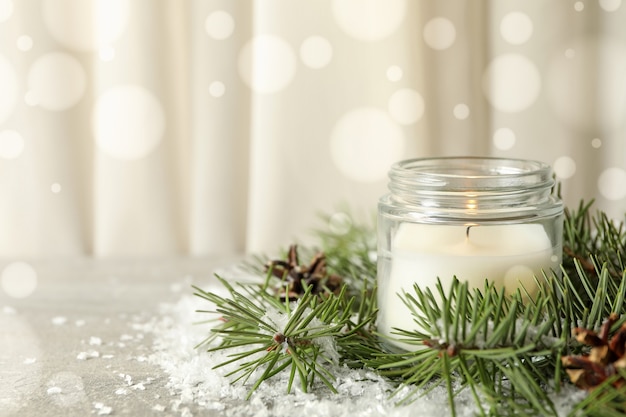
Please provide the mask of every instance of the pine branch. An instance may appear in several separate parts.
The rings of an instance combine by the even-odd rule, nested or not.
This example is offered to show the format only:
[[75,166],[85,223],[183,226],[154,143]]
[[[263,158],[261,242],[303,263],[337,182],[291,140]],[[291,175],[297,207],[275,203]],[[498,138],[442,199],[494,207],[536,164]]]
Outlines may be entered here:
[[[364,288],[374,289],[376,285],[377,261],[376,253],[377,249],[375,226],[375,221],[368,223],[357,223],[352,216],[339,211],[341,225],[338,226],[316,229],[314,233],[319,241],[321,250],[326,254],[329,271],[345,278],[351,295],[359,295]],[[328,226],[338,222],[331,215],[320,214],[321,221]]]
[[[399,377],[402,383],[414,386],[413,393],[421,392],[436,378],[450,390],[454,386],[468,387],[488,402],[492,399],[489,409],[498,408],[503,398],[509,398],[516,402],[520,399],[533,402],[534,407],[545,415],[555,414],[545,392],[554,370],[547,361],[534,359],[552,355],[560,350],[564,343],[563,339],[556,337],[554,333],[563,333],[555,317],[551,318],[547,313],[550,308],[548,295],[539,295],[534,304],[525,305],[520,291],[509,298],[502,291],[487,283],[482,291],[469,291],[467,284],[454,280],[447,295],[439,281],[436,289],[443,297],[439,304],[429,289],[422,290],[416,285],[411,293],[403,294],[402,299],[413,313],[417,326],[432,330],[430,335],[398,329],[401,342],[416,344],[420,342],[430,347],[399,355],[382,355],[367,363],[385,375]],[[501,384],[502,379],[510,382],[505,385]],[[456,394],[450,391],[450,399]],[[403,401],[411,401],[410,395]],[[454,410],[454,401],[449,404]]]
[[[376,316],[369,303],[360,305],[355,316],[353,304],[355,299],[345,296],[346,287],[337,295],[329,293],[320,296],[312,293],[312,286],[306,287],[304,294],[296,302],[282,301],[269,289],[270,285],[240,284],[233,286],[224,279],[217,277],[230,294],[227,298],[195,287],[195,295],[215,304],[215,308],[212,312],[219,315],[219,324],[211,329],[212,335],[197,346],[207,348],[207,352],[226,350],[232,351],[228,359],[215,368],[235,365],[234,369],[226,374],[235,382],[240,381],[245,384],[251,377],[254,381],[249,392],[249,396],[265,381],[283,371],[289,370],[290,376],[287,391],[291,390],[296,377],[300,379],[301,389],[306,393],[318,379],[329,389],[334,392],[332,367],[339,364],[341,351],[345,361],[355,361],[361,356],[358,352],[376,345],[375,338],[367,329]],[[352,349],[360,343],[361,349]],[[346,353],[352,351],[353,359]],[[211,313],[201,309],[201,313]]]
[[[568,380],[561,359],[568,355],[584,355],[590,350],[570,335],[573,327],[598,329],[611,313],[623,314],[626,289],[626,232],[623,225],[613,222],[603,213],[591,214],[592,203],[581,203],[576,210],[566,210],[564,229],[562,277],[551,273],[537,279],[539,293],[531,298],[523,289],[510,296],[488,283],[481,289],[473,289],[456,280],[446,289],[440,284],[433,290],[416,287],[399,298],[410,310],[421,332],[396,329],[395,336],[404,343],[422,347],[412,352],[398,353],[387,351],[376,331],[376,283],[375,234],[372,226],[353,224],[331,231],[317,231],[330,273],[344,277],[344,285],[337,295],[328,290],[316,296],[306,284],[304,294],[295,302],[282,298],[276,288],[286,284],[268,272],[264,285],[233,285],[221,279],[230,294],[226,298],[196,288],[196,294],[214,304],[219,323],[202,345],[212,351],[223,350],[229,352],[229,359],[219,366],[235,367],[229,372],[234,380],[251,383],[250,394],[266,380],[284,372],[289,374],[287,392],[298,379],[304,391],[309,390],[317,380],[333,392],[333,367],[342,363],[352,367],[371,367],[399,384],[398,392],[409,386],[409,394],[397,399],[406,403],[440,384],[447,387],[450,403],[454,411],[454,399],[460,390],[470,390],[482,415],[555,415],[555,409],[547,393],[557,391]],[[591,400],[581,402],[575,411],[588,415],[610,415],[624,411],[625,388],[615,388],[614,377],[597,387],[604,395],[590,394]],[[610,329],[614,333],[625,319],[619,318]],[[303,248],[308,256],[321,249]],[[621,369],[615,380],[626,380]]]
[[575,276],[576,269],[574,261],[578,261],[590,279],[595,278],[597,265],[607,263],[610,273],[616,280],[620,279],[626,267],[625,261],[626,247],[626,231],[625,226],[626,216],[620,223],[610,219],[604,212],[598,212],[592,215],[593,200],[587,203],[581,201],[577,209],[565,209],[565,215],[563,239],[563,267],[571,276]]
[[624,416],[626,413],[626,386],[614,386],[621,380],[626,380],[626,372],[620,369],[617,374],[607,380],[595,390],[591,392],[588,396],[574,407],[570,415],[574,416],[581,415],[592,417],[613,417]]

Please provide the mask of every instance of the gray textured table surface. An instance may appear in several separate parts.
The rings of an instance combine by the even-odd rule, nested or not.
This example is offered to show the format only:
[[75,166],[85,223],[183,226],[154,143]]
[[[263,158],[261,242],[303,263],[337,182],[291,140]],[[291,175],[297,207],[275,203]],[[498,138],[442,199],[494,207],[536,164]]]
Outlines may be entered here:
[[[397,406],[389,398],[391,388],[385,380],[368,370],[337,369],[336,396],[322,390],[317,393],[285,392],[287,376],[274,378],[261,386],[250,401],[246,401],[247,388],[231,384],[223,369],[214,370],[214,366],[226,358],[200,352],[193,347],[206,335],[206,329],[195,325],[199,299],[192,296],[191,284],[215,288],[214,272],[225,267],[230,274],[236,259],[191,259],[124,261],[76,259],[72,260],[22,263],[0,262],[0,416],[178,416],[268,417],[290,415],[329,417],[385,416],[390,417],[421,417],[450,414],[445,387],[438,387],[406,406]],[[567,415],[571,406],[582,398],[579,390],[567,389],[554,399],[560,415]],[[468,389],[457,397],[457,416],[473,416],[477,410]]]
[[[164,372],[146,359],[152,347],[151,334],[141,330],[141,325],[157,314],[160,303],[174,302],[186,293],[191,294],[190,282],[208,281],[216,268],[233,262],[201,259],[125,261],[75,260],[27,262],[36,275],[36,284],[31,281],[29,295],[12,293],[11,285],[19,285],[9,273],[3,273],[0,291],[0,416],[33,416],[146,415],[181,415],[180,410],[172,410]],[[0,272],[7,272],[11,262],[2,262]]]

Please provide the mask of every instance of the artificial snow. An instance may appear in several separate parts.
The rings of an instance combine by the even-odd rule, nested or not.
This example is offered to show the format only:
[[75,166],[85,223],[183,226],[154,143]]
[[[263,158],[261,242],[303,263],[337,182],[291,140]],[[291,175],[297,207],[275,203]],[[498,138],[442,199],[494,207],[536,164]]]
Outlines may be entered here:
[[81,360],[82,361],[90,359],[99,358],[101,354],[97,351],[93,350],[88,350],[90,351],[83,351],[78,353],[76,357],[77,360]]
[[103,343],[102,342],[101,338],[93,336],[91,336],[89,340],[89,345],[95,346],[99,346]]
[[17,313],[16,309],[12,307],[8,306],[3,306],[2,311],[5,314],[9,315],[13,315]]
[[[391,398],[396,386],[372,370],[364,369],[358,370],[337,366],[334,371],[337,378],[334,385],[338,393],[334,394],[320,383],[308,393],[302,392],[299,385],[295,383],[291,393],[285,392],[290,372],[284,372],[266,381],[246,400],[250,386],[255,382],[254,375],[248,384],[234,383],[225,375],[234,367],[213,368],[228,359],[229,351],[205,352],[194,347],[205,338],[209,328],[205,325],[193,325],[205,318],[193,311],[206,308],[206,301],[190,296],[183,296],[177,304],[162,305],[160,318],[142,326],[143,331],[153,333],[154,345],[149,361],[163,369],[168,376],[167,386],[172,396],[167,408],[182,416],[190,415],[190,410],[206,410],[207,416],[218,412],[220,416],[247,417],[265,417],[295,415],[339,417],[370,416],[413,417],[451,414],[445,387],[439,385],[426,393],[412,397],[412,402],[398,405],[399,401],[409,394],[410,388],[405,388]],[[475,416],[479,411],[469,390],[463,390],[456,398],[457,416],[462,417]],[[572,404],[582,399],[580,389],[566,389],[554,400],[563,417],[569,412]],[[577,400],[572,402],[574,396]]]
[[[170,397],[157,397],[152,410],[183,417],[194,415],[217,415],[225,417],[269,417],[291,415],[338,417],[423,417],[451,415],[447,389],[439,384],[415,395],[412,387],[405,387],[397,391],[397,386],[371,369],[350,369],[336,364],[331,370],[336,377],[334,384],[337,395],[319,381],[307,394],[301,390],[297,377],[290,393],[286,393],[290,372],[285,371],[263,382],[247,400],[249,390],[264,370],[259,370],[251,376],[246,386],[226,375],[237,368],[237,364],[215,368],[229,359],[233,351],[225,350],[210,353],[196,347],[210,332],[210,324],[199,324],[207,319],[207,313],[196,313],[196,310],[211,310],[216,307],[213,303],[195,296],[183,294],[177,303],[161,305],[159,315],[129,323],[130,328],[136,331],[136,335],[122,334],[119,343],[142,340],[150,334],[153,344],[150,355],[136,355],[133,360],[146,361],[161,368],[167,376]],[[561,392],[550,396],[560,416],[568,416],[574,405],[586,397],[585,392],[569,384],[562,387]],[[480,411],[470,390],[464,389],[455,398],[457,417],[476,416]],[[231,267],[217,274],[224,277],[236,276],[238,281],[253,282],[259,277],[247,276],[245,271],[235,270]],[[268,311],[263,319],[271,322],[281,329],[288,319],[281,312]],[[134,390],[145,388],[142,383],[134,383],[130,375],[120,374],[127,386]],[[336,352],[334,340],[317,340],[326,352]],[[221,296],[229,295],[222,286],[208,289]],[[181,289],[173,285],[171,291],[178,294]],[[399,403],[407,397],[411,401]],[[143,383],[153,383],[150,378]]]
[[113,412],[112,407],[104,405],[104,404],[100,402],[93,403],[95,410],[97,410],[97,415],[109,415]]

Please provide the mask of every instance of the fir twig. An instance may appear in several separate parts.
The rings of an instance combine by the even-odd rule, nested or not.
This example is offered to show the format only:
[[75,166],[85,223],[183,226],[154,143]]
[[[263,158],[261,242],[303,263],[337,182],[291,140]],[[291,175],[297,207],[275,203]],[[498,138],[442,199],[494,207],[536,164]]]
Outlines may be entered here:
[[[334,365],[338,363],[356,367],[371,367],[399,384],[398,393],[407,385],[409,394],[397,400],[407,402],[440,384],[447,388],[453,413],[455,396],[464,389],[470,390],[482,415],[556,415],[548,393],[558,391],[567,378],[560,359],[565,355],[585,354],[588,349],[570,336],[573,326],[597,329],[611,313],[624,314],[626,285],[626,232],[623,224],[612,221],[603,213],[591,214],[593,204],[582,202],[575,210],[566,210],[563,234],[563,261],[561,274],[549,273],[537,278],[539,292],[531,298],[523,288],[511,296],[487,282],[482,289],[469,289],[467,284],[455,280],[448,289],[439,284],[433,289],[416,287],[399,298],[410,310],[420,331],[395,330],[395,336],[404,343],[417,346],[414,352],[395,353],[386,349],[376,331],[376,284],[375,233],[372,226],[351,223],[334,231],[317,231],[330,273],[344,276],[344,287],[339,294],[313,295],[309,288],[296,303],[278,298],[270,272],[262,285],[235,285],[220,279],[230,295],[224,297],[196,288],[197,295],[215,304],[213,311],[220,320],[202,346],[212,351],[228,351],[228,359],[220,365],[233,367],[230,373],[234,380],[251,381],[250,394],[266,380],[280,373],[289,373],[287,392],[298,378],[303,390],[310,390],[317,380],[333,392]],[[603,383],[572,411],[586,415],[617,415],[624,412],[625,391],[611,386],[609,382]],[[625,320],[621,318],[612,326],[614,332]],[[315,253],[318,248],[309,248],[309,253]]]
[[[398,375],[404,384],[415,385],[415,394],[425,388],[435,378],[439,378],[444,386],[448,387],[450,398],[455,395],[451,387],[456,386],[468,387],[488,401],[493,400],[488,408],[495,409],[503,398],[520,399],[532,402],[534,407],[546,415],[554,411],[545,393],[551,369],[535,362],[534,358],[549,355],[560,349],[564,341],[553,336],[553,328],[557,321],[546,314],[549,304],[547,298],[539,296],[533,304],[525,305],[520,292],[509,298],[488,282],[483,290],[468,291],[467,284],[454,279],[448,295],[444,294],[441,282],[436,287],[442,299],[438,303],[429,289],[423,290],[416,285],[413,289],[414,294],[404,294],[402,298],[415,313],[417,325],[423,326],[437,317],[445,317],[439,326],[429,326],[434,332],[430,335],[397,329],[402,341],[420,341],[430,347],[395,356],[381,355],[368,363],[384,374],[391,376]],[[544,310],[543,314],[537,314],[536,308]],[[508,381],[506,385],[501,384],[502,379]],[[454,400],[450,405],[454,410]]]

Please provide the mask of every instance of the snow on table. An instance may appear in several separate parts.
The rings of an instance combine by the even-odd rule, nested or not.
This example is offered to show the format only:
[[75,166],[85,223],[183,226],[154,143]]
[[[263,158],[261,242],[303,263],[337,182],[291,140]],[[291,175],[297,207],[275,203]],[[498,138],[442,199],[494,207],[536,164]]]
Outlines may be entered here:
[[[336,395],[322,385],[304,394],[296,383],[290,395],[286,393],[288,373],[278,375],[265,383],[246,401],[249,386],[233,383],[225,376],[227,369],[213,367],[226,359],[227,351],[208,353],[193,347],[207,335],[208,326],[193,324],[207,317],[194,311],[198,308],[207,308],[206,302],[192,295],[191,283],[206,289],[220,289],[212,275],[216,268],[232,264],[232,259],[109,260],[75,259],[71,260],[29,262],[30,270],[36,273],[36,285],[28,296],[17,298],[0,289],[0,417],[53,415],[74,416],[99,415],[164,416],[211,416],[262,417],[294,415],[317,416],[441,416],[450,414],[445,388],[438,387],[407,405],[398,406],[390,396],[394,386],[371,370],[354,370],[337,367]],[[566,415],[572,405],[585,396],[577,389],[566,387],[555,400],[560,415]],[[458,416],[473,416],[477,410],[470,392],[462,392],[457,399]],[[0,272],[12,263],[0,263]]]

